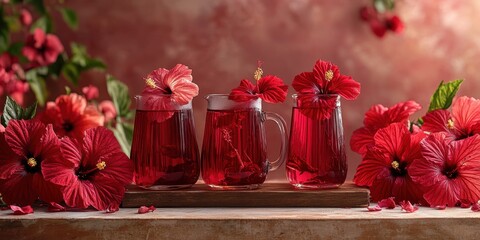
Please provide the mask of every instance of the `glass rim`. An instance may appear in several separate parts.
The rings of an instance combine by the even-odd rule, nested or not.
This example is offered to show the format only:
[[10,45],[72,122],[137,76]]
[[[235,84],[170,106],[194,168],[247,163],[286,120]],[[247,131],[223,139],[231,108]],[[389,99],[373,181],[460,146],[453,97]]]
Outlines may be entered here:
[[319,96],[332,97],[336,97],[341,95],[337,94],[323,94],[307,93],[295,93],[291,95],[292,97],[301,96]]

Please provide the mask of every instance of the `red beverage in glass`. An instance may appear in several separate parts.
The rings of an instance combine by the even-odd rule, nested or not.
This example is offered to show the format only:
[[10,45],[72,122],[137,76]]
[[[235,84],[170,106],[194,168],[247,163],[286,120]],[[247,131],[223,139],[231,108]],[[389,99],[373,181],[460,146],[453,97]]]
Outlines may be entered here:
[[[343,184],[346,178],[347,170],[346,156],[340,105],[338,96],[334,95],[329,97],[335,97],[335,107],[329,119],[318,119],[304,114],[304,112],[313,110],[300,107],[293,107],[289,152],[289,156],[287,160],[287,176],[291,184],[300,189],[318,188],[334,188]],[[293,99],[297,100],[295,94]]]
[[[206,118],[202,152],[202,177],[206,184],[217,189],[253,189],[257,188],[265,181],[268,171],[275,169],[282,163],[281,159],[271,163],[267,160],[267,150],[264,127],[264,121],[270,119],[281,122],[283,120],[278,119],[270,113],[265,113],[261,111],[261,99],[256,99],[246,103],[238,103],[228,100],[228,95],[210,95],[206,98],[209,102],[209,107]],[[286,148],[282,147],[283,155],[286,156]],[[279,124],[281,131],[284,130],[284,125]]]
[[131,158],[135,164],[135,169],[134,180],[137,185],[144,188],[156,190],[185,188],[194,184],[199,179],[199,152],[196,138],[192,111],[191,107],[177,110],[145,110],[139,109],[136,111],[134,131],[131,153]]

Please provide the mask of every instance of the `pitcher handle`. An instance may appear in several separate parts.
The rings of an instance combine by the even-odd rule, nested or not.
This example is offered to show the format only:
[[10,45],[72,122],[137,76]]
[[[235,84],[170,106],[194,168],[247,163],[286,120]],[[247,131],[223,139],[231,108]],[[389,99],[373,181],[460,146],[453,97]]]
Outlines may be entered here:
[[274,161],[269,163],[269,171],[273,171],[279,168],[285,161],[287,157],[288,149],[287,150],[288,144],[287,146],[288,140],[288,134],[286,131],[287,126],[285,120],[279,115],[275,113],[269,112],[265,112],[266,118],[266,120],[271,120],[276,123],[279,129],[281,137],[281,141],[280,156]]

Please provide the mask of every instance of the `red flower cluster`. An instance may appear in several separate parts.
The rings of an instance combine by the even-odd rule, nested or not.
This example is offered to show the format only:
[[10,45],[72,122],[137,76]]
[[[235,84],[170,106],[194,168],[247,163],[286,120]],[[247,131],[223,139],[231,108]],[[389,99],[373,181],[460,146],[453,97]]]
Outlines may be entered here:
[[[354,177],[354,182],[360,186],[368,186],[371,190],[371,196],[374,201],[379,201],[388,197],[395,197],[396,202],[409,201],[442,209],[459,205],[470,206],[480,200],[480,135],[480,116],[479,112],[480,100],[467,97],[459,97],[453,101],[452,112],[445,110],[437,110],[430,112],[422,118],[424,122],[421,128],[412,128],[408,123],[408,117],[421,107],[413,101],[398,104],[388,110],[380,105],[372,107],[365,116],[365,126],[355,131],[352,137],[351,146],[353,150],[362,154],[363,158]],[[405,204],[406,211],[415,211],[415,207]]]
[[257,69],[254,74],[254,78],[256,81],[256,85],[252,84],[249,80],[245,79],[241,80],[240,85],[232,90],[229,96],[229,99],[240,102],[243,102],[258,98],[260,98],[266,102],[270,103],[274,103],[285,102],[287,93],[288,86],[284,84],[283,80],[273,75],[268,75],[262,78],[263,72],[261,68],[262,62],[258,61]]
[[24,93],[28,91],[29,86],[25,80],[25,76],[24,72],[22,68],[18,62],[18,59],[8,53],[4,53],[0,55],[0,96],[4,94],[11,96],[14,100],[20,104],[23,104]]
[[365,6],[360,9],[360,16],[362,20],[368,22],[369,25],[372,31],[377,37],[382,38],[384,37],[387,31],[391,31],[397,33],[401,33],[404,29],[404,25],[402,21],[398,16],[394,15],[384,16],[377,12],[374,7],[369,7]]
[[103,124],[103,116],[91,105],[87,105],[85,98],[73,93],[58,97],[54,103],[50,101],[45,112],[33,120],[10,120],[4,132],[0,132],[0,191],[5,202],[10,205],[26,206],[31,204],[38,199],[49,203],[52,211],[60,211],[65,209],[59,203],[64,201],[68,206],[78,208],[85,208],[92,206],[98,210],[117,209],[123,197],[125,185],[130,183],[133,176],[133,164],[123,152],[111,131],[99,126]]
[[327,61],[317,60],[313,68],[313,72],[304,72],[296,75],[292,83],[293,88],[298,92],[298,102],[300,102],[303,110],[302,112],[308,116],[318,119],[328,119],[330,116],[335,106],[336,100],[336,96],[331,95],[339,95],[348,100],[353,100],[357,98],[360,93],[360,84],[352,78],[352,77],[340,74],[339,68],[335,65]]

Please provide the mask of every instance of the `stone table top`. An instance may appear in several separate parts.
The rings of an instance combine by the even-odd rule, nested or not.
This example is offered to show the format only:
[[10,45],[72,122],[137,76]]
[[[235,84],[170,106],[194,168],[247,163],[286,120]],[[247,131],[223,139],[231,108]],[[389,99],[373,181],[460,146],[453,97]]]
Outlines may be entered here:
[[34,214],[24,215],[12,215],[10,210],[0,211],[0,239],[228,239],[314,239],[318,238],[329,239],[398,239],[424,238],[457,239],[475,239],[480,232],[480,212],[473,212],[469,209],[453,208],[442,210],[422,207],[415,213],[404,213],[398,207],[392,210],[384,209],[379,212],[369,212],[364,208],[158,208],[153,212],[139,215],[136,208],[122,208],[119,212],[107,214],[103,212],[91,211],[48,212],[44,209],[36,209]]

